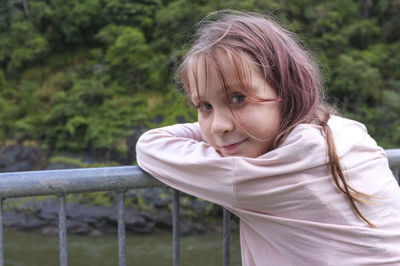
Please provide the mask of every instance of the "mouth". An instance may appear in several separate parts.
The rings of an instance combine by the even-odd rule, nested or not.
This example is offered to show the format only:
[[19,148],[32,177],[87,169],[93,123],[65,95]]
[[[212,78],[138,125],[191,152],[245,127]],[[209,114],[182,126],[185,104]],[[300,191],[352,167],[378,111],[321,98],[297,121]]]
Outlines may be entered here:
[[243,140],[235,143],[223,146],[221,146],[219,147],[226,151],[230,151],[233,150],[239,146],[246,141],[247,141],[248,138],[247,138]]

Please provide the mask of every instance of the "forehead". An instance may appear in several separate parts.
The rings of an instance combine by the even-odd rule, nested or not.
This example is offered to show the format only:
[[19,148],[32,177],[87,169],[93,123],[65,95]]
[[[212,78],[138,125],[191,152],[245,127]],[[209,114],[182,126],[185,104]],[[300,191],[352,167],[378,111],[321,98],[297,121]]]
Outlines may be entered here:
[[220,91],[226,93],[231,90],[240,90],[246,88],[252,81],[255,77],[260,78],[260,72],[256,66],[254,61],[245,52],[237,53],[227,50],[223,50],[219,49],[213,53],[209,53],[193,56],[189,61],[187,67],[187,90],[192,99],[195,98],[203,98],[207,96],[207,92],[211,89]]

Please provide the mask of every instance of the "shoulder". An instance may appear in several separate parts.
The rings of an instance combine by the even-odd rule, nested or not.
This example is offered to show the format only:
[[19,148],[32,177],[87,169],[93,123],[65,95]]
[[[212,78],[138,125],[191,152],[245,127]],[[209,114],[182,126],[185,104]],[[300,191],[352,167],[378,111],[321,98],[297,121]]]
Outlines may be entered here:
[[276,148],[256,158],[235,157],[236,171],[243,172],[239,169],[253,169],[253,172],[267,173],[267,175],[278,175],[287,174],[325,165],[327,160],[326,141],[320,126],[312,124],[300,124],[294,128],[284,141]]
[[[358,147],[379,148],[375,140],[369,135],[366,126],[360,122],[335,115],[332,115],[328,121],[328,125],[332,132],[336,148],[339,155],[343,154]],[[294,128],[294,129],[283,144],[283,146],[290,145],[301,142],[305,146],[311,149],[311,146],[320,145],[326,146],[326,137],[321,126],[312,124],[301,124]]]
[[344,132],[347,135],[351,134],[362,135],[366,135],[367,133],[367,129],[363,123],[350,119],[334,115],[332,115],[328,122],[328,124],[337,136],[340,132]]
[[383,153],[383,149],[377,145],[376,141],[369,135],[367,129],[363,123],[353,120],[337,116],[332,116],[328,123],[332,130],[337,151],[339,155],[343,155],[352,151],[372,151]]
[[[242,163],[247,164],[260,165],[269,167],[274,166],[287,167],[288,171],[293,170],[297,171],[302,169],[316,167],[326,164],[328,160],[327,155],[327,142],[322,127],[318,125],[302,123],[296,126],[283,142],[276,148],[264,154],[257,158],[239,158]],[[339,156],[353,152],[357,150],[368,150],[379,151],[382,149],[377,146],[375,141],[368,135],[366,128],[362,123],[349,119],[344,118],[337,116],[331,116],[328,123],[332,131],[336,148]]]

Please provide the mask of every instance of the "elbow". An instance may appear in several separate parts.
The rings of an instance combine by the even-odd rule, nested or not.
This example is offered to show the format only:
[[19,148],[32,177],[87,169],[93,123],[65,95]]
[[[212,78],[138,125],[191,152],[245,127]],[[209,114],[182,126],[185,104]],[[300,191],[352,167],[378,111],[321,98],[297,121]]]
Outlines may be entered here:
[[135,146],[136,154],[136,160],[140,167],[141,158],[146,155],[143,154],[148,150],[148,146],[149,142],[148,132],[150,131],[146,131],[139,137],[136,143],[136,148]]
[[141,162],[147,158],[152,157],[151,155],[155,153],[157,149],[158,143],[158,135],[156,131],[156,129],[152,129],[145,132],[139,137],[137,142],[136,145],[136,160],[140,166]]

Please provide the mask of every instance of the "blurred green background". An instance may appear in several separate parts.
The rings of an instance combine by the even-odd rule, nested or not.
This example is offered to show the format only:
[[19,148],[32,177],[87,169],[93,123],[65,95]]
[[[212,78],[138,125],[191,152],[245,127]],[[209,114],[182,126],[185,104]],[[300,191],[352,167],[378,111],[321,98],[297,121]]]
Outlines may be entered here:
[[171,83],[172,69],[184,53],[194,24],[211,11],[228,8],[256,11],[274,15],[291,30],[296,32],[307,48],[314,52],[321,66],[328,96],[344,115],[361,121],[366,124],[371,135],[385,148],[400,147],[400,2],[385,0],[328,0],[228,0],[224,1],[206,0],[191,1],[185,0],[68,0],[0,0],[0,145],[5,146],[20,143],[38,147],[52,155],[67,152],[78,154],[89,151],[106,160],[113,162],[112,153],[120,165],[129,151],[126,144],[128,137],[141,129],[185,121],[195,121],[195,112],[187,106]]

